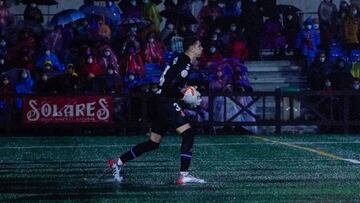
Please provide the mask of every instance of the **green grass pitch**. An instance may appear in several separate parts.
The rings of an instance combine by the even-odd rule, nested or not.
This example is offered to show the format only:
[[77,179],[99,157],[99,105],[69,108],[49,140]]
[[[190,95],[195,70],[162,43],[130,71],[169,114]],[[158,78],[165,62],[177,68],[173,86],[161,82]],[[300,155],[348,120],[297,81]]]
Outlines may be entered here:
[[46,202],[53,200],[72,202],[204,202],[305,202],[313,201],[318,202],[360,202],[360,164],[356,162],[360,159],[360,137],[347,135],[299,135],[277,136],[241,136],[237,135],[215,136],[198,136],[193,150],[192,174],[205,179],[208,183],[201,185],[176,186],[175,181],[178,176],[179,163],[180,137],[173,135],[164,137],[160,148],[126,164],[123,171],[124,181],[121,185],[110,182],[111,173],[106,164],[106,160],[124,152],[133,145],[149,138],[142,136],[113,136],[21,137],[0,137],[0,201],[41,201]]

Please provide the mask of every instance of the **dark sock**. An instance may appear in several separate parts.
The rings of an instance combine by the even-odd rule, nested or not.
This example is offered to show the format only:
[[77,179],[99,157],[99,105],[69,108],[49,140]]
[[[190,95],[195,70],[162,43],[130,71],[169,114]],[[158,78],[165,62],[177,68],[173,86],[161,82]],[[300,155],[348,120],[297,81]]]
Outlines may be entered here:
[[192,156],[192,152],[191,152],[194,140],[194,133],[192,129],[190,128],[181,134],[183,138],[182,137],[181,152],[180,156],[181,158],[181,162],[180,171],[188,171],[191,162]]
[[128,161],[132,160],[144,153],[150,151],[154,150],[158,148],[159,148],[160,143],[157,143],[150,140],[147,141],[142,143],[141,143],[132,148],[127,152],[120,157],[121,161],[124,163]]

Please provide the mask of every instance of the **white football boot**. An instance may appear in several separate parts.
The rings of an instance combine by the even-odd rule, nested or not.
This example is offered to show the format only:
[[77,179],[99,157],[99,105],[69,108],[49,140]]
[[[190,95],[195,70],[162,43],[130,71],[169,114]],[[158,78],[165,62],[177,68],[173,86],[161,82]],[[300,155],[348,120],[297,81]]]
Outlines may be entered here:
[[180,176],[177,182],[178,185],[185,185],[189,183],[198,183],[202,184],[207,182],[206,181],[202,179],[198,178],[195,177],[189,174],[189,172],[180,172]]
[[113,177],[115,181],[115,182],[120,183],[122,182],[123,178],[124,177],[120,176],[121,166],[116,163],[116,161],[112,160],[108,160],[109,167],[112,169]]

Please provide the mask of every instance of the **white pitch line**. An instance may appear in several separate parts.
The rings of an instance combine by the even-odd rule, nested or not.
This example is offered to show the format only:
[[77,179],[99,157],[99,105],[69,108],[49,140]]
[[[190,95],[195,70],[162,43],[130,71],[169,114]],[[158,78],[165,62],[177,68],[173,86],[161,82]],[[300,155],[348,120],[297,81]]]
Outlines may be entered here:
[[[57,145],[51,146],[47,145],[33,146],[8,146],[0,147],[0,150],[19,149],[59,149],[80,148],[113,148],[126,147],[130,147],[134,146],[135,142],[134,144],[114,145],[69,145],[65,146]],[[203,143],[195,144],[195,146],[232,146],[251,145],[275,145],[278,143],[268,142],[262,142],[260,143]],[[306,145],[325,144],[360,144],[360,142],[285,142],[289,144],[300,145]],[[163,144],[160,146],[167,147],[178,147],[181,145],[179,144]]]

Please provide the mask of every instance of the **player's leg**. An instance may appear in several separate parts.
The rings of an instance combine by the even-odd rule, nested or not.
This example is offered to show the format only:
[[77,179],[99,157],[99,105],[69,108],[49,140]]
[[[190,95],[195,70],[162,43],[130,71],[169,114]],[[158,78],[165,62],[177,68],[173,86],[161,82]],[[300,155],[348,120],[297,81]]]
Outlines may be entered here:
[[138,157],[144,153],[147,152],[157,149],[158,149],[161,141],[162,136],[160,134],[153,132],[151,132],[150,139],[133,147],[125,153],[118,158],[111,160],[108,161],[109,165],[112,169],[114,178],[116,182],[121,182],[123,178],[120,176],[120,172],[123,165],[125,163]]
[[204,183],[206,182],[202,179],[196,178],[190,175],[189,174],[188,169],[189,169],[192,157],[192,149],[194,141],[194,137],[195,135],[193,130],[190,125],[190,124],[186,123],[186,124],[179,126],[181,127],[176,128],[176,130],[182,137],[181,152],[180,156],[181,160],[180,172],[180,176],[177,182],[178,184],[195,183]]

